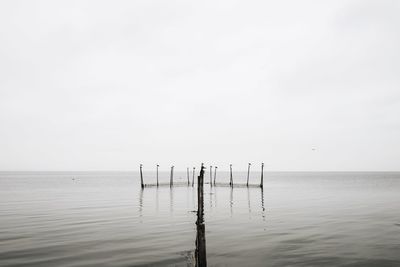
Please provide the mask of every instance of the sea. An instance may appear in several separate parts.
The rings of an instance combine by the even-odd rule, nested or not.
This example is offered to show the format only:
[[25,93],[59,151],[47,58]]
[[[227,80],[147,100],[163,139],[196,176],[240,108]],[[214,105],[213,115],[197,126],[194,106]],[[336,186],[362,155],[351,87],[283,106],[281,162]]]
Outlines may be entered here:
[[[86,266],[195,266],[197,207],[197,173],[193,174],[191,168],[188,176],[185,168],[174,170],[173,179],[174,185],[170,186],[170,170],[159,171],[159,187],[155,186],[157,174],[154,170],[143,169],[145,187],[141,188],[139,171],[129,172],[0,172],[0,266],[55,266],[59,267]],[[229,186],[229,171],[217,171],[216,186],[210,186],[210,173],[206,169],[204,189],[204,223],[207,266],[400,266],[400,172],[264,172],[263,188],[259,187],[261,172],[251,171],[249,177],[250,187],[245,186],[247,179],[247,171],[233,173],[233,187]]]

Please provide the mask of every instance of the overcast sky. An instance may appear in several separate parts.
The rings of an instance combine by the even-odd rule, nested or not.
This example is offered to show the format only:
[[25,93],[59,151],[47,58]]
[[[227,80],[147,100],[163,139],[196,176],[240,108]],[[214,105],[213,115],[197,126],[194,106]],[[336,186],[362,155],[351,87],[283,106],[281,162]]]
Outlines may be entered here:
[[216,164],[226,169],[232,162],[237,169],[246,169],[247,162],[266,162],[266,170],[375,170],[400,171],[400,1],[337,1],[231,1],[98,1],[28,1],[2,0],[0,4],[0,170],[136,170],[139,162],[150,168],[158,162],[164,170],[173,163],[179,170],[201,162]]

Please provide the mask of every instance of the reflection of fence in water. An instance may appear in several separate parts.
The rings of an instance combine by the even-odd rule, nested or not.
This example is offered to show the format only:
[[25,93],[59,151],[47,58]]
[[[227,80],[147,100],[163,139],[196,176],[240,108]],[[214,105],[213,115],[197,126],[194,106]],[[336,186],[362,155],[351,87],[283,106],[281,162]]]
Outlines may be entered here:
[[[240,188],[233,187],[225,188],[229,190],[229,196],[225,194],[227,193],[224,188],[217,188],[215,187],[211,188],[208,194],[209,196],[209,207],[211,214],[214,209],[223,209],[225,204],[228,209],[229,207],[230,216],[232,217],[235,210],[240,209],[246,208],[248,212],[249,216],[254,213],[260,213],[264,221],[265,219],[265,211],[264,196],[264,192],[263,188],[250,186],[248,187],[238,187]],[[218,192],[225,195],[219,196]],[[259,197],[255,196],[259,193]],[[220,207],[217,207],[219,203]]]
[[[254,186],[228,187],[230,186],[216,187],[212,186],[203,192],[205,204],[210,213],[212,213],[216,210],[224,210],[230,213],[230,216],[233,217],[235,213],[241,212],[242,213],[248,211],[249,217],[260,214],[264,221],[266,217],[265,212],[264,189],[259,187]],[[197,187],[187,187],[187,191],[182,187],[176,187],[174,183],[174,186],[169,188],[155,187],[151,187],[147,189],[140,189],[139,194],[139,217],[142,217],[144,206],[155,208],[155,212],[158,213],[163,210],[173,214],[175,206],[185,204],[185,210],[193,210],[197,203],[196,197],[197,195]],[[177,199],[174,198],[176,194]]]

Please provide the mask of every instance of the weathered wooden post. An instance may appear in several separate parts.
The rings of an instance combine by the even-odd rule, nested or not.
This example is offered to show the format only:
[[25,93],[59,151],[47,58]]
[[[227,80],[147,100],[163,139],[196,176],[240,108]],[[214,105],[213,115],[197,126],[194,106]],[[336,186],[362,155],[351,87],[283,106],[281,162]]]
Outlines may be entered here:
[[261,166],[261,178],[260,187],[263,188],[263,173],[264,163],[262,163]]
[[174,166],[171,166],[170,181],[170,187],[174,186],[173,185],[173,174]]
[[204,166],[202,163],[200,173],[198,177],[198,188],[197,192],[198,200],[198,206],[196,226],[197,230],[196,237],[196,248],[195,252],[196,260],[196,266],[201,267],[207,267],[206,250],[205,228],[204,217],[204,196],[203,192],[204,176]]
[[247,178],[247,184],[246,184],[248,187],[249,183],[249,179],[250,169],[251,163],[248,163],[248,167]]
[[215,166],[214,169],[214,186],[216,183],[216,178],[217,168],[219,167]]
[[157,164],[156,168],[157,166],[156,170],[157,168],[156,172],[157,184],[157,188],[159,185],[159,177],[158,173],[159,169],[159,165]]
[[195,167],[193,167],[193,173],[192,184],[192,188],[194,185],[195,171]]
[[212,188],[212,166],[210,166],[210,185]]
[[187,177],[188,187],[190,184],[189,173],[189,169],[187,166]]
[[203,215],[204,209],[203,211],[204,203],[204,196],[203,192],[204,178],[204,164],[202,163],[199,176],[198,177],[198,211],[198,215]]
[[233,186],[233,181],[232,168],[232,164],[230,164],[230,186]]
[[143,176],[142,167],[144,165],[140,164],[140,170],[141,184],[141,188],[144,188]]

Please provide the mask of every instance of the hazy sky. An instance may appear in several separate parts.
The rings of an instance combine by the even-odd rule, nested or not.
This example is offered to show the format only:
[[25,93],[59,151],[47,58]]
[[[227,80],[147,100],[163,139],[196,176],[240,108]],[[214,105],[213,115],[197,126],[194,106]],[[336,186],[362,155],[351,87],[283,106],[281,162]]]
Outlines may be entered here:
[[150,168],[158,162],[164,170],[173,163],[178,170],[201,162],[217,164],[224,169],[232,162],[237,169],[245,169],[247,162],[259,163],[264,161],[268,170],[400,170],[400,1],[337,1],[215,1],[30,1],[2,0],[0,4],[0,170],[136,170],[139,162]]

